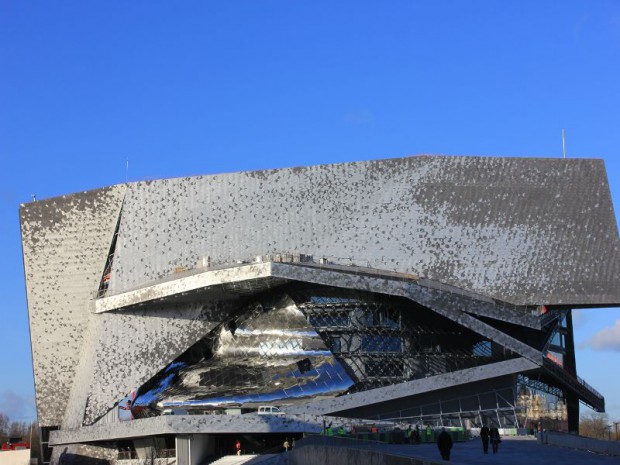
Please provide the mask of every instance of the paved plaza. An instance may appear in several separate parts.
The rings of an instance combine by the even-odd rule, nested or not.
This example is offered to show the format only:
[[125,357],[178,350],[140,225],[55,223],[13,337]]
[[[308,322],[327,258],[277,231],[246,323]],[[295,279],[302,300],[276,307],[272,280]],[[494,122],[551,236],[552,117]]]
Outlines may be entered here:
[[[452,452],[450,463],[458,465],[488,465],[492,464],[511,465],[541,465],[556,464],[579,465],[603,465],[620,464],[620,457],[605,456],[589,452],[554,446],[538,444],[533,437],[504,437],[500,445],[498,454],[493,455],[490,446],[488,455],[483,454],[482,447],[480,440],[473,440],[466,442],[455,443]],[[439,461],[440,456],[435,444],[422,444],[417,446],[403,445],[390,445],[388,452],[392,454],[411,456]]]

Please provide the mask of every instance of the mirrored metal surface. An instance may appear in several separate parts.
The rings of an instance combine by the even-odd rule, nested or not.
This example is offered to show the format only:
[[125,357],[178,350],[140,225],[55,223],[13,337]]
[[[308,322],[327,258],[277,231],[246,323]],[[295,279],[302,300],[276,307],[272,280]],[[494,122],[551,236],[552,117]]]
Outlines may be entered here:
[[352,380],[299,309],[285,293],[251,300],[236,318],[219,327],[191,348],[173,363],[140,389],[133,405],[134,416],[146,416],[159,413],[170,408],[207,409],[241,406],[251,408],[259,404],[272,403],[285,404],[319,396],[334,396],[346,391],[354,384]]
[[132,414],[138,417],[159,414],[172,407],[200,411],[217,411],[232,406],[250,409],[262,404],[285,405],[317,398],[335,396],[484,364],[513,357],[512,353],[434,312],[405,299],[334,288],[303,285],[287,285],[250,298],[229,321],[219,326],[139,389],[131,409]]

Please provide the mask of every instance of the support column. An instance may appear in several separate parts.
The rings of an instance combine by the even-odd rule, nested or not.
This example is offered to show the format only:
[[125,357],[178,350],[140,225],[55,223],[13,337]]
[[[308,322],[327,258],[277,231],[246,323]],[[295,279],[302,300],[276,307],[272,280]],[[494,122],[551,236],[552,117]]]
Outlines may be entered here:
[[202,434],[194,434],[190,436],[190,465],[202,465],[208,457],[214,454],[215,450],[215,439],[214,435]]
[[175,439],[176,445],[176,465],[190,465],[190,435],[177,435]]
[[[566,323],[567,333],[565,339],[565,345],[564,368],[571,374],[576,377],[576,366],[572,316],[572,310],[569,310],[566,315]],[[566,399],[568,422],[568,428],[569,432],[574,432],[578,433],[579,429],[579,398],[569,390],[567,390]]]

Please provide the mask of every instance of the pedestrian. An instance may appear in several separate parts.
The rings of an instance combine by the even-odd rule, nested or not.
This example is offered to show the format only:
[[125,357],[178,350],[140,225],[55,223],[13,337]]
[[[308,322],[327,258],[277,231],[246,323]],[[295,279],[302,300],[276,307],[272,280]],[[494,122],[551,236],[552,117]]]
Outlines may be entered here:
[[241,444],[239,440],[237,440],[235,445],[236,451],[236,455],[239,456],[241,455]]
[[426,442],[432,442],[432,436],[433,432],[430,424],[428,424],[426,430]]
[[488,452],[489,439],[490,431],[489,429],[486,425],[481,428],[480,433],[480,437],[482,442],[484,455],[485,454],[489,453]]
[[288,452],[290,445],[288,439],[289,438],[285,438],[285,440],[283,444],[283,446],[285,450],[285,452]]
[[498,447],[501,441],[501,439],[498,428],[496,426],[492,426],[490,429],[490,439],[492,447],[493,452],[495,455],[498,451]]
[[450,454],[453,443],[450,434],[443,427],[442,430],[438,437],[437,441],[437,445],[441,455],[442,459],[448,461],[450,460]]

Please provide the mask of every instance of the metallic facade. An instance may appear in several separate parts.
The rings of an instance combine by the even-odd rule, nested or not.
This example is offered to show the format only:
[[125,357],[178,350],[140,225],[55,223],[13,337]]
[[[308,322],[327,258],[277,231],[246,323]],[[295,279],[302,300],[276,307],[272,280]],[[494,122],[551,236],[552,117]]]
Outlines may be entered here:
[[[560,398],[569,416],[568,427],[573,429],[580,401],[602,411],[605,399],[575,374],[570,308],[620,305],[620,241],[602,160],[422,156],[397,159],[131,183],[22,205],[20,213],[39,420],[45,428],[58,428],[51,443],[68,445],[133,435],[123,420],[132,417],[166,429],[153,418],[175,407],[205,417],[202,429],[212,431],[215,411],[230,407],[251,408],[264,404],[285,405],[287,414],[385,418],[397,411],[411,421],[482,422],[482,403],[496,404],[497,422],[519,426],[525,419],[516,401],[535,391]],[[500,410],[498,398],[512,397]],[[475,396],[480,405],[463,408]]]
[[421,276],[517,304],[576,304],[604,300],[606,304],[618,304],[617,282],[620,276],[616,226],[603,163],[599,160],[578,160],[453,157],[412,157],[398,159],[143,182],[127,185],[110,288],[111,292],[121,292],[167,276],[179,267],[193,269],[207,257],[212,265],[251,260],[260,255],[298,252],[345,265],[351,264]]

